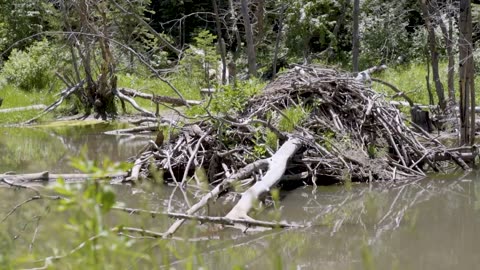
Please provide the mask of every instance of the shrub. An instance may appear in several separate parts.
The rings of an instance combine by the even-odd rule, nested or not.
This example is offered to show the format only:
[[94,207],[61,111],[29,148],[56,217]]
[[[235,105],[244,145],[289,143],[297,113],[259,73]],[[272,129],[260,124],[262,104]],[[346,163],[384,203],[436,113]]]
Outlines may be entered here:
[[29,47],[24,51],[14,49],[9,58],[5,63],[2,72],[2,74],[8,83],[12,84],[24,90],[43,89],[54,79],[54,69],[51,69],[55,62],[55,55],[54,50],[51,45],[46,39],[35,43]]

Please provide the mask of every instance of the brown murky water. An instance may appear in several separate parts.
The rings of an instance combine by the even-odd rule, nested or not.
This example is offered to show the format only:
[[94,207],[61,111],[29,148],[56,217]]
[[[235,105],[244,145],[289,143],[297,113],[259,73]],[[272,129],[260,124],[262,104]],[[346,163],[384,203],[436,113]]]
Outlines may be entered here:
[[[178,234],[187,237],[201,237],[208,240],[193,243],[176,244],[176,255],[171,254],[170,267],[183,270],[189,262],[210,269],[230,269],[239,266],[249,269],[461,269],[478,269],[480,264],[480,229],[479,172],[473,172],[466,175],[435,176],[425,179],[399,183],[387,183],[340,185],[314,188],[305,187],[283,194],[277,210],[267,209],[257,214],[257,218],[268,220],[278,214],[282,220],[313,225],[309,228],[297,230],[276,230],[243,233],[233,229],[213,230],[207,224],[186,226]],[[30,172],[46,170],[69,172],[68,156],[79,154],[85,146],[88,158],[100,160],[107,156],[114,160],[123,161],[137,152],[146,140],[104,135],[102,131],[112,127],[105,126],[65,128],[60,131],[35,129],[0,130],[0,171]],[[119,201],[130,207],[139,207],[161,211],[171,210],[180,211],[186,208],[185,197],[191,202],[195,202],[195,190],[183,194],[177,190],[172,197],[173,188],[164,186],[145,184],[134,188],[126,186],[114,186]],[[0,224],[2,245],[12,244],[19,254],[28,250],[35,230],[33,214],[26,211],[19,211]],[[56,247],[76,243],[61,243],[54,238],[65,222],[63,217],[42,218],[37,234],[36,248],[44,250],[47,255]],[[111,214],[109,222],[114,225],[120,223],[131,226],[140,226],[161,232],[167,229],[172,220],[163,217],[151,218],[133,218],[125,214]],[[25,191],[0,188],[0,219],[17,204],[32,195]],[[147,253],[160,252],[150,239],[138,244],[137,249]],[[210,214],[226,212],[230,202],[220,201],[211,207]],[[135,262],[131,264],[131,269],[151,269],[150,262]],[[48,216],[47,202],[39,203],[43,215]]]

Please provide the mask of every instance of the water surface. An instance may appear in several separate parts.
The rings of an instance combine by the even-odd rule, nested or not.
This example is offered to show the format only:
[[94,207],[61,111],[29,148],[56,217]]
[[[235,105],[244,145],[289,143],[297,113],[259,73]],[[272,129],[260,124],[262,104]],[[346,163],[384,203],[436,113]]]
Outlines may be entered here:
[[[367,183],[321,187],[305,187],[281,194],[282,199],[276,210],[272,207],[259,212],[255,216],[260,219],[271,220],[278,216],[282,220],[304,224],[313,224],[310,228],[290,230],[272,230],[264,232],[243,232],[230,228],[219,230],[208,224],[199,225],[191,221],[179,231],[178,235],[187,238],[205,240],[197,242],[176,242],[170,239],[175,251],[167,255],[172,268],[183,269],[190,263],[210,269],[231,269],[235,266],[256,269],[477,269],[480,262],[477,252],[480,248],[480,230],[479,174],[474,172],[466,175],[459,174],[446,177],[432,176],[427,179],[393,183]],[[106,125],[55,129],[0,129],[0,171],[32,172],[46,170],[57,172],[71,172],[69,157],[79,155],[84,147],[89,159],[101,160],[106,157],[119,161],[124,161],[138,152],[148,138],[134,138],[104,135],[103,131],[114,127]],[[16,212],[0,225],[0,250],[10,250],[13,257],[28,253],[31,248],[44,256],[50,255],[56,250],[68,250],[79,244],[74,233],[64,229],[69,220],[63,215],[57,215],[50,209],[55,202],[38,201]],[[185,193],[165,185],[144,183],[135,187],[123,186],[114,186],[119,202],[126,206],[155,210],[181,212],[187,208],[186,200],[193,204],[202,193],[197,190],[190,190]],[[141,227],[164,233],[172,221],[165,217],[133,217],[124,213],[113,213],[108,216],[108,223],[112,226],[120,225]],[[32,196],[32,192],[1,187],[0,192],[0,216],[2,217],[17,204]],[[158,246],[158,240],[137,240],[134,250],[160,256],[167,256]],[[227,213],[232,202],[221,198],[217,203],[210,205],[208,213],[202,214],[219,215]],[[149,269],[162,267],[161,263],[140,260],[131,262],[130,269]],[[36,235],[35,245],[31,247],[32,237]]]

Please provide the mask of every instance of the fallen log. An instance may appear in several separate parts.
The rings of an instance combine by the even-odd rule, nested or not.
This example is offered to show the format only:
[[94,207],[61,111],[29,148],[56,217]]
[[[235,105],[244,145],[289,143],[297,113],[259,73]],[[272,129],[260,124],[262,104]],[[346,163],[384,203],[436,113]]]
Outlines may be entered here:
[[157,116],[153,113],[143,108],[137,104],[135,100],[126,95],[125,95],[120,91],[117,88],[114,92],[116,96],[117,96],[121,99],[120,100],[126,101],[132,105],[136,110],[141,112],[145,114],[145,115],[149,117],[153,117]]
[[200,216],[198,215],[189,215],[181,213],[164,212],[152,211],[142,209],[122,207],[117,207],[115,206],[110,209],[125,212],[131,214],[145,214],[152,217],[157,216],[167,216],[171,218],[175,218],[188,220],[192,220],[202,222],[206,222],[232,226],[236,224],[241,224],[250,226],[254,226],[272,228],[303,228],[308,227],[305,225],[295,224],[284,222],[273,222],[257,220],[233,219],[225,217]]
[[118,91],[123,94],[130,97],[137,97],[150,100],[155,103],[166,103],[171,104],[177,106],[194,105],[198,105],[202,103],[200,101],[190,100],[182,100],[182,99],[165,96],[155,95],[142,92],[133,89],[125,88],[119,88]]
[[0,109],[0,113],[5,113],[21,111],[32,110],[43,110],[48,107],[47,106],[43,104],[37,104],[39,105],[34,105],[22,107],[17,107],[4,109]]
[[47,171],[43,171],[45,172],[22,174],[0,174],[0,179],[4,179],[13,183],[17,184],[21,184],[37,182],[50,182],[55,181],[60,178],[64,179],[67,182],[81,181],[91,179],[110,179],[127,178],[127,172],[121,172],[102,175],[88,174],[65,174],[51,173]]
[[225,217],[229,219],[239,219],[254,220],[247,215],[252,208],[254,202],[257,201],[261,194],[269,191],[274,185],[280,181],[286,169],[288,160],[295,154],[302,144],[299,138],[292,138],[285,142],[282,146],[272,157],[268,159],[268,170],[261,180],[257,182],[251,187],[243,193],[240,200]]
[[104,132],[104,134],[109,135],[118,135],[131,133],[148,132],[158,131],[159,129],[158,125],[150,125],[148,126],[142,126],[130,128],[113,130]]
[[[194,205],[189,209],[186,212],[187,215],[192,215],[203,207],[213,198],[217,196],[222,192],[230,187],[234,183],[249,176],[253,173],[258,170],[267,168],[269,163],[267,159],[261,159],[249,164],[241,169],[236,173],[225,179],[212,190],[202,197],[201,200]],[[165,234],[169,236],[176,232],[177,229],[184,223],[185,219],[179,219],[172,224]]]

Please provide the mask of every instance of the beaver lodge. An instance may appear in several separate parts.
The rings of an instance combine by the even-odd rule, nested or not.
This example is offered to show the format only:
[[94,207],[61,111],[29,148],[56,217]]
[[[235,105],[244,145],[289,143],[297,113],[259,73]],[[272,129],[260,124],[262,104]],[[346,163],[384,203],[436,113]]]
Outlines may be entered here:
[[[164,180],[177,186],[196,185],[207,180],[212,188],[201,200],[188,211],[186,215],[192,215],[209,201],[233,187],[242,193],[242,197],[225,218],[253,220],[247,216],[255,200],[275,186],[293,187],[307,184],[320,185],[346,181],[361,181],[398,180],[422,177],[429,171],[442,172],[455,166],[465,170],[469,169],[468,163],[474,156],[470,148],[450,149],[413,123],[409,123],[398,109],[385,100],[383,96],[350,75],[322,67],[299,65],[280,76],[268,85],[261,94],[251,98],[244,110],[230,115],[212,116],[205,120],[186,124],[168,140],[161,145],[157,145],[152,141],[149,147],[137,157],[128,179],[132,181],[151,176],[152,168],[162,170]],[[178,220],[168,233],[173,233],[183,220]]]

